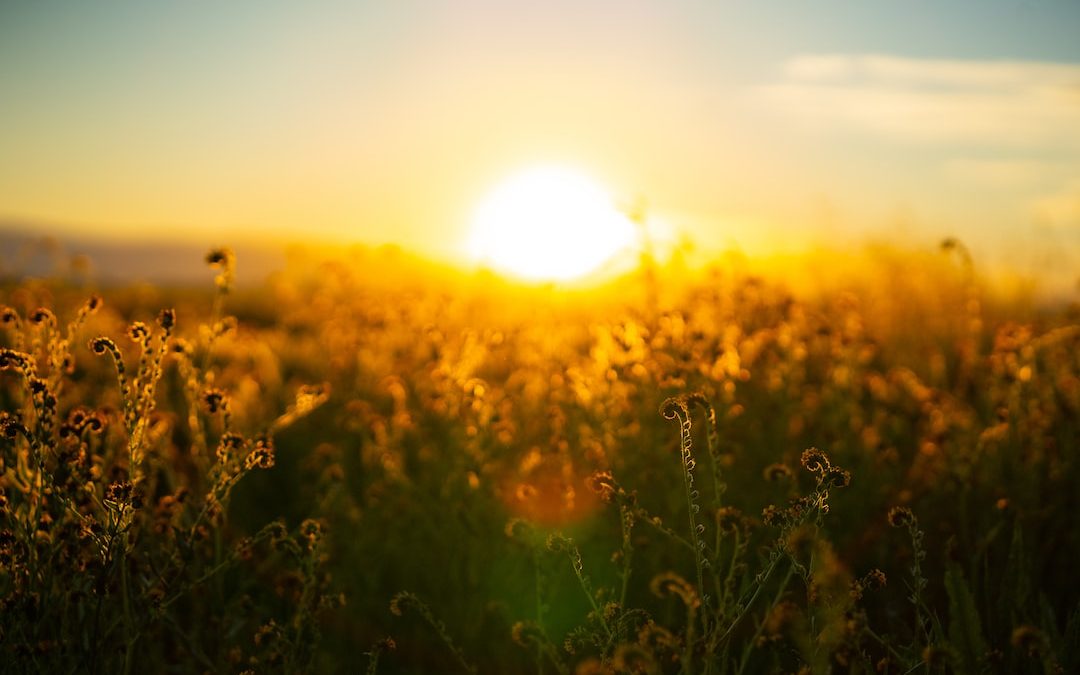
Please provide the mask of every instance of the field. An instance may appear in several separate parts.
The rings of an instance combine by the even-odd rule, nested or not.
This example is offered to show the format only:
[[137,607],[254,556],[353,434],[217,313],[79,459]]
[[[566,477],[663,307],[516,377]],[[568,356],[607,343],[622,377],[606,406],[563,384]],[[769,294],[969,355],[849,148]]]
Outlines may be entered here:
[[816,288],[727,259],[699,272],[655,263],[601,288],[519,287],[491,276],[460,275],[369,252],[293,259],[288,269],[256,287],[236,287],[232,252],[211,251],[205,288],[118,287],[100,290],[59,279],[6,281],[0,289],[0,425],[0,671],[15,673],[796,673],[1080,673],[1080,533],[1080,315],[1075,304],[1025,301],[990,292],[962,244],[948,240],[939,251],[894,253]]

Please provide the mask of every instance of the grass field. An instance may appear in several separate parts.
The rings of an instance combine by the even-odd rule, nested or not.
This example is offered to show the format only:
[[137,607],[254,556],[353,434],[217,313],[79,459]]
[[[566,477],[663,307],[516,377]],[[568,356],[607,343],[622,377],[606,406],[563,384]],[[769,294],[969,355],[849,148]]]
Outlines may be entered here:
[[1010,301],[987,291],[961,244],[948,241],[942,251],[900,254],[816,288],[727,261],[699,273],[654,266],[597,289],[521,288],[490,276],[467,277],[364,255],[298,262],[258,287],[234,288],[232,253],[212,251],[205,290],[123,286],[96,293],[59,279],[8,281],[0,291],[0,416],[0,671],[16,673],[688,673],[837,672],[1080,673],[1080,490],[1080,316],[1076,305]]

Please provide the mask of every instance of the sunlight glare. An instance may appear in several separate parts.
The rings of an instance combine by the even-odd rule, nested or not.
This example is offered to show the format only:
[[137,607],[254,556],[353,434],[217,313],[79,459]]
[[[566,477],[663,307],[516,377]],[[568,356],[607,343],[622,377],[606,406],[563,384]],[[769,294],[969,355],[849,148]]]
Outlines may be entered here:
[[473,259],[514,275],[531,280],[570,280],[593,272],[622,252],[635,244],[637,236],[633,223],[615,208],[610,198],[595,182],[577,171],[556,167],[542,167],[525,171],[510,178],[496,187],[479,207],[473,220],[469,251]]

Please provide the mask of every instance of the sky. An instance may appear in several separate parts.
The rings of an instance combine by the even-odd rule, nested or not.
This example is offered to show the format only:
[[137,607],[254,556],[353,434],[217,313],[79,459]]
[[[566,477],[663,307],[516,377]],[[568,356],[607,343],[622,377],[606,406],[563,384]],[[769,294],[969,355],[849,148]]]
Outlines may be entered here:
[[593,176],[621,205],[635,203],[700,245],[760,252],[884,238],[921,242],[957,235],[985,260],[1011,263],[1021,270],[1080,268],[1080,1],[857,2],[786,0],[763,2],[504,1],[282,2],[73,2],[0,0],[0,228],[118,239],[303,239],[394,244],[445,258],[461,250],[478,204],[494,184],[521,168],[546,164],[572,166]]

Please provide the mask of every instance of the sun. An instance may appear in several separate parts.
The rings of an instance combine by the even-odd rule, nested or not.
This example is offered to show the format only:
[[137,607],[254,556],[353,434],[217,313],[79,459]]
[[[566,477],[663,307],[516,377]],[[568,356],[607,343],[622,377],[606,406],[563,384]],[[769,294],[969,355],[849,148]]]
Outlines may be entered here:
[[571,280],[587,275],[634,245],[637,237],[634,224],[615,208],[606,192],[583,173],[563,167],[536,167],[514,175],[495,187],[480,205],[474,215],[469,243],[469,251],[474,260],[516,276],[530,280]]

